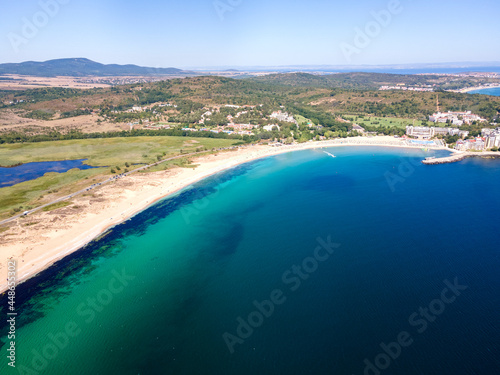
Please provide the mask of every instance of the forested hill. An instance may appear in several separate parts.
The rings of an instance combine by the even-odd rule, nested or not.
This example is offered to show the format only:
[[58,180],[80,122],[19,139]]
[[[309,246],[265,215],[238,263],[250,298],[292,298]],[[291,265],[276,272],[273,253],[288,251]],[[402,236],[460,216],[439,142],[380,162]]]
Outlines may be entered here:
[[291,73],[275,74],[251,78],[254,81],[288,86],[309,87],[335,88],[352,89],[366,89],[368,90],[377,89],[384,85],[391,86],[401,84],[409,86],[415,86],[436,85],[440,87],[451,80],[449,76],[426,75],[407,75],[376,73],[357,72],[353,73],[341,73],[325,75],[316,75],[305,73]]
[[0,64],[0,75],[5,74],[16,74],[45,77],[62,76],[72,76],[76,77],[87,76],[143,76],[166,75],[189,75],[193,73],[174,68],[151,68],[132,65],[103,64],[84,58],[71,58],[67,59],[59,59],[42,62],[31,61],[19,63],[12,63]]
[[[383,117],[395,117],[425,120],[436,110],[437,93],[396,90],[390,91],[343,89],[341,88],[331,89],[309,86],[295,86],[211,76],[170,79],[154,82],[123,85],[85,90],[70,88],[41,88],[18,91],[0,91],[0,114],[15,112],[18,116],[46,121],[82,116],[92,113],[103,121],[107,121],[124,123],[148,119],[152,121],[159,116],[167,117],[175,123],[185,126],[192,125],[197,126],[208,108],[234,106],[254,106],[265,112],[265,116],[259,115],[238,117],[238,123],[258,123],[264,117],[279,109],[283,109],[294,115],[298,114],[307,119],[318,119],[315,123],[323,125],[342,116],[363,115]],[[445,111],[469,110],[491,121],[497,120],[500,112],[500,97],[476,94],[476,95],[448,92],[441,92],[439,96],[440,110]],[[221,124],[227,123],[227,117],[221,115],[217,120]],[[300,75],[306,78],[321,79],[325,77],[310,75]],[[148,106],[146,110],[136,112],[132,108]],[[321,114],[327,114],[333,116],[325,120]]]

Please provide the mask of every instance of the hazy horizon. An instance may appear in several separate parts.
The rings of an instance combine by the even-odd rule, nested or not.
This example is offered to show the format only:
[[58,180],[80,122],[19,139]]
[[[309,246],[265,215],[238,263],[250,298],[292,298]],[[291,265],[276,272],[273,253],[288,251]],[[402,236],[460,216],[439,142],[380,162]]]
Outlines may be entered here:
[[[266,65],[230,65],[208,66],[172,66],[167,65],[154,67],[157,68],[174,68],[197,71],[208,70],[283,70],[302,69],[306,71],[337,69],[340,70],[367,69],[372,69],[376,70],[383,69],[402,70],[434,69],[463,69],[486,68],[500,68],[500,61],[481,62],[467,61],[462,62],[456,62],[436,63],[432,62],[424,63],[379,64],[348,64],[344,65],[322,64],[302,64]],[[103,62],[93,60],[86,57],[62,57],[45,60],[30,60],[18,62],[4,61],[0,61],[0,64],[15,64],[33,62],[40,63],[59,60],[86,59],[99,63]],[[129,63],[118,63],[114,62],[109,64],[126,65],[137,65]]]
[[6,3],[0,25],[2,60],[6,62],[41,61],[69,57],[81,56],[105,64],[133,64],[142,66],[191,68],[216,67],[337,66],[349,66],[416,64],[440,64],[452,61],[500,62],[500,51],[493,41],[493,36],[499,33],[500,27],[496,19],[500,4],[491,0],[478,0],[472,8],[469,2],[459,1],[432,2],[428,0],[416,3],[409,0],[362,0],[355,6],[321,0],[310,2],[291,3],[279,0],[273,2],[228,0],[178,2],[151,0],[138,4],[127,1],[108,0],[101,2],[90,0],[84,3],[70,0],[28,0],[22,3],[14,2]]

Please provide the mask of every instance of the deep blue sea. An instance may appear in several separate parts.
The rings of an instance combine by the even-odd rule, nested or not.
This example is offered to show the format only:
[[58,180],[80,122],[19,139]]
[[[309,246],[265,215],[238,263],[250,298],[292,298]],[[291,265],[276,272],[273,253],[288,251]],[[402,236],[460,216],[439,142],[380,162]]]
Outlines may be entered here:
[[468,92],[471,94],[479,94],[496,96],[500,96],[500,87],[496,87],[498,88],[493,88],[478,90]]
[[350,69],[317,69],[319,70],[309,69],[312,71],[322,71],[326,73],[334,73],[338,72],[342,73],[355,72],[381,73],[392,74],[454,74],[468,72],[500,72],[500,66],[482,67],[461,67],[451,68],[447,67],[443,68],[438,67],[424,68],[391,68],[389,67],[376,69],[369,67],[358,66]]
[[[318,150],[289,153],[256,161],[212,177],[155,204],[17,289],[16,370],[7,367],[8,344],[1,346],[0,374],[94,375],[201,374],[300,374],[396,374],[409,375],[500,374],[500,249],[499,244],[500,160],[467,159],[458,163],[426,166],[419,162],[425,157],[447,153],[406,149],[344,147],[328,149],[335,159]],[[0,326],[4,343],[7,327],[4,309]]]
[[[303,66],[281,67],[237,67],[237,69],[252,72],[275,71],[282,73],[297,72],[320,72],[332,74],[337,73],[361,72],[374,73],[397,74],[454,74],[468,72],[487,72],[500,73],[500,66],[475,66],[449,67],[394,67],[388,66],[382,67],[378,67],[358,65],[358,66],[347,67]],[[214,70],[216,71],[223,68],[204,67],[203,70]],[[224,68],[225,69],[235,68],[230,66]],[[193,70],[198,70],[201,68],[196,68]]]
[[87,159],[82,159],[80,160],[68,160],[44,162],[36,162],[28,163],[13,167],[5,168],[7,167],[0,167],[0,187],[12,186],[21,182],[32,180],[42,176],[46,173],[51,172],[63,173],[73,168],[84,169],[96,168],[82,163]]

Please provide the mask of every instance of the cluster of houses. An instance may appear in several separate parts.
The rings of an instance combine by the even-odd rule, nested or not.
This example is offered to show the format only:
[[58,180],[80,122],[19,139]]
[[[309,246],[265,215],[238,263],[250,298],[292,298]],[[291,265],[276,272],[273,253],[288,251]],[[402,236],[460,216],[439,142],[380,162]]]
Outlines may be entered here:
[[119,85],[136,84],[161,81],[165,79],[164,77],[160,77],[154,76],[149,77],[145,76],[146,77],[107,77],[97,78],[99,77],[76,79],[75,82],[80,83],[88,85],[91,84],[104,84],[114,86]]
[[[234,124],[234,120],[235,118],[239,118],[240,116],[248,113],[248,110],[243,110],[241,111],[236,113],[234,117],[232,115],[228,115],[227,118],[229,125]],[[201,115],[201,119],[197,122],[200,124],[204,124],[206,120],[210,120],[210,116],[212,116],[213,112],[209,110],[207,111]],[[236,105],[228,105],[230,104],[224,106],[228,108],[233,108],[237,109],[244,108],[252,109],[256,108],[256,106],[246,105],[242,106]],[[220,107],[215,107],[215,112],[219,111]]]
[[126,111],[127,112],[142,112],[148,109],[147,107],[133,106],[132,108]]
[[465,122],[465,124],[469,124],[475,121],[482,122],[488,121],[479,116],[471,113],[471,111],[463,112],[453,112],[449,111],[444,113],[440,112],[435,113],[429,117],[429,121],[437,123],[450,123],[456,126],[462,126]]
[[481,136],[472,139],[462,140],[457,141],[455,148],[456,150],[465,151],[471,150],[472,151],[480,151],[488,149],[500,147],[500,127],[494,129],[482,129]]
[[258,125],[246,124],[239,124],[231,123],[225,126],[231,128],[235,131],[250,130],[258,128]]
[[[136,112],[143,112],[154,107],[154,105],[149,105],[151,106],[140,107],[142,106],[134,106],[126,111],[127,113]],[[177,105],[169,103],[161,103],[163,104],[159,104],[158,107],[170,107],[177,108]],[[119,111],[112,111],[115,113],[119,113]],[[153,112],[155,114],[157,113],[154,109]]]
[[[252,130],[256,129],[260,127],[260,125],[244,124],[239,124],[231,123],[225,126],[218,126],[214,128],[199,128],[201,129],[193,128],[182,128],[183,131],[197,132],[200,131],[207,131],[215,133],[237,134],[240,135],[256,135]],[[266,131],[280,130],[280,126],[274,124],[262,126],[262,129]]]
[[287,112],[275,111],[270,116],[270,117],[279,121],[289,122],[297,124],[297,122],[294,118],[294,117],[288,114]]
[[190,128],[186,127],[181,129],[184,131],[188,131],[192,132],[205,131],[215,133],[237,134],[242,135],[255,135],[251,130],[259,127],[258,125],[246,124],[237,124],[231,123],[226,126],[218,126],[214,128],[199,128],[201,129],[194,128]]
[[[257,107],[254,105],[244,105],[240,106],[238,105],[234,105],[226,104],[225,107],[230,108],[237,108],[235,109],[244,108],[248,108],[253,109]],[[258,105],[261,107],[264,105],[262,104]]]
[[174,104],[170,103],[162,103],[157,106],[162,107],[170,107],[177,108],[178,106]]
[[[228,134],[250,135],[254,135],[254,134],[251,130],[258,128],[258,125],[246,124],[239,124],[231,123],[224,127],[226,128],[219,126],[215,129],[213,130],[217,130],[220,132],[224,132]],[[227,128],[233,129],[231,130],[224,129]]]
[[410,126],[406,126],[406,135],[412,137],[418,138],[429,139],[439,135],[448,136],[448,135],[452,136],[457,135],[462,138],[466,138],[470,133],[467,131],[462,131],[457,128],[441,127],[426,127]]
[[384,85],[379,88],[380,91],[395,90],[411,91],[428,92],[433,92],[434,90],[435,89],[430,86],[424,87],[409,87],[400,85],[394,86],[386,86]]
[[211,111],[207,111],[201,115],[201,119],[197,122],[200,124],[204,124],[206,120],[209,120],[209,116],[213,115]]
[[[160,129],[169,129],[173,128],[169,125],[167,124],[156,123],[152,124],[146,124],[142,127],[145,129],[157,130]],[[140,124],[138,123],[140,122],[136,122],[132,123],[127,124],[132,128],[136,125]]]
[[188,131],[193,132],[203,131],[215,133],[237,134],[242,135],[254,135],[254,133],[250,131],[246,130],[236,131],[232,130],[228,130],[220,127],[214,128],[201,128],[201,129],[185,127],[181,129],[184,131]]
[[[228,122],[227,125],[214,127],[194,128],[185,127],[181,130],[190,132],[207,131],[217,133],[235,134],[244,135],[256,135],[252,130],[260,128],[265,131],[269,131],[280,130],[280,126],[276,124],[272,124],[263,126],[250,124],[236,123],[235,120],[249,111],[245,109],[253,109],[257,106],[245,105],[242,106],[229,104],[224,107],[243,109],[233,116],[228,114],[227,118]],[[285,112],[279,111],[275,111],[268,117],[280,121],[291,122],[297,124],[297,122],[294,117]],[[208,110],[202,114],[198,124],[203,125],[213,115],[212,111]],[[152,129],[164,128],[167,126],[158,126],[148,125],[147,128]],[[137,111],[144,109],[138,106]]]
[[[237,105],[229,105],[229,104],[224,107],[239,109],[244,109],[236,113],[233,117],[230,113],[227,117],[228,123],[226,127],[234,128],[240,134],[248,129],[253,129],[259,127],[256,125],[234,123],[240,116],[247,114],[252,109],[254,109],[258,106],[252,105],[245,105],[241,106]],[[297,123],[293,116],[290,116],[287,112],[275,111],[269,117],[276,120]],[[197,122],[200,124],[204,124],[214,113],[209,110],[201,115],[201,119]],[[277,125],[273,124],[262,127],[265,130],[271,131],[274,127],[281,128]],[[210,129],[213,130],[218,130],[222,131],[219,126],[217,129]],[[216,107],[216,111],[218,111],[218,107]],[[223,131],[227,133],[229,131]],[[260,106],[263,107],[262,103]]]
[[247,110],[236,113],[234,117],[232,115],[228,115],[227,118],[229,122],[229,123],[233,123],[234,119],[238,118],[243,115],[248,113],[250,111],[245,111]]

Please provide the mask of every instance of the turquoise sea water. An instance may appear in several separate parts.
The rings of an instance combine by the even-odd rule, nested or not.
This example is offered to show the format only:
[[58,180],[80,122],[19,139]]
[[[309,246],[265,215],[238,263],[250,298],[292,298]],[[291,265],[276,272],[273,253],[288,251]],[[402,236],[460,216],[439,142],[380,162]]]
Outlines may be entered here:
[[500,96],[500,87],[498,88],[494,88],[486,89],[471,91],[468,93],[475,94],[480,94],[496,96]]
[[[346,147],[328,149],[335,159],[318,150],[285,154],[247,164],[199,183],[174,197],[163,200],[115,228],[106,235],[17,289],[16,370],[7,367],[7,344],[2,345],[1,374],[299,374],[500,374],[500,294],[498,214],[500,207],[500,161],[468,158],[460,163],[426,166],[418,162],[425,157],[442,154],[403,149]],[[2,318],[2,337],[5,342],[6,319]]]

